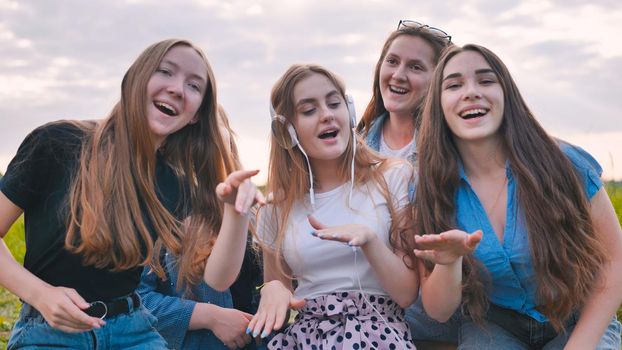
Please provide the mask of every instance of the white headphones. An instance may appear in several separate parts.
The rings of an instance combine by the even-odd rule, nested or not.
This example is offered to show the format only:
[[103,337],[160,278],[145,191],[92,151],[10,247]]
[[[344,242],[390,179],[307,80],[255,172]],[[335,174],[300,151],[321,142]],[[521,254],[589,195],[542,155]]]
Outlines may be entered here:
[[[272,104],[270,104],[271,128],[274,137],[278,144],[283,148],[290,149],[300,144],[299,143],[296,132],[291,122],[281,115],[277,114]],[[352,96],[345,94],[345,101],[349,116],[349,121],[350,129],[354,128],[356,124],[356,114]]]
[[[300,144],[294,126],[285,117],[277,114],[272,104],[270,104],[271,126],[273,137],[280,146],[286,149],[291,149],[297,146],[304,156],[307,162],[308,169],[310,180],[310,186],[309,190],[311,206],[315,211],[314,181],[311,167],[308,156]],[[354,157],[356,150],[356,134],[353,130],[356,124],[356,115],[353,100],[351,96],[346,94],[345,97],[346,107],[349,114],[349,127],[352,132],[353,154],[351,165],[351,183],[349,197],[349,201],[350,203],[354,184]]]

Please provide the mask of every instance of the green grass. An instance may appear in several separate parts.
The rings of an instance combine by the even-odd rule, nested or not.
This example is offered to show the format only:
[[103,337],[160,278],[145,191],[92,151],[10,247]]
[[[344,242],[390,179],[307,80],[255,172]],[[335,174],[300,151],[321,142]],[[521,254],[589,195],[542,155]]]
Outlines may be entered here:
[[[0,348],[5,349],[8,338],[13,324],[19,313],[20,303],[17,297],[0,287]],[[11,228],[5,237],[4,240],[16,259],[23,264],[23,257],[25,252],[24,235],[24,226],[23,217],[20,217]],[[619,220],[622,222],[622,184],[608,183],[606,187],[614,207]],[[618,318],[622,320],[622,306],[618,311]]]

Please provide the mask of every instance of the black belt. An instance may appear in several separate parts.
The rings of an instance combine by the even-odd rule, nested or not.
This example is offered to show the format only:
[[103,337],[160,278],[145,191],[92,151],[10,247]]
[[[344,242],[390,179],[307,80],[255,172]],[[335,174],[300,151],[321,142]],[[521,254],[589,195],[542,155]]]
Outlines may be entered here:
[[90,307],[84,310],[85,313],[93,317],[96,317],[101,319],[110,318],[122,314],[127,314],[137,309],[140,305],[140,297],[135,293],[107,302],[101,301],[95,301],[90,303]]

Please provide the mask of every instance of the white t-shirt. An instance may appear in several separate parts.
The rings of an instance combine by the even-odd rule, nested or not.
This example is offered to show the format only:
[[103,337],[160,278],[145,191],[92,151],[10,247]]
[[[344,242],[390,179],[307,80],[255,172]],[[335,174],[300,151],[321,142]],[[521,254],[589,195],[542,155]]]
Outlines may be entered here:
[[[298,286],[294,293],[297,298],[314,298],[318,296],[340,291],[358,291],[357,270],[363,291],[370,294],[386,295],[361,249],[357,247],[356,268],[354,260],[355,254],[352,248],[343,242],[325,241],[312,235],[312,228],[306,216],[312,213],[307,194],[304,203],[295,203],[290,214],[282,250],[285,261],[298,281]],[[316,193],[314,217],[327,227],[348,224],[364,224],[371,228],[385,244],[389,247],[389,231],[391,220],[386,200],[377,186],[371,183],[355,188],[352,194],[351,210],[347,204],[350,187],[350,181],[328,192]],[[411,181],[413,171],[411,165],[404,163],[398,163],[386,171],[384,175],[394,207],[397,211],[408,205],[408,182]],[[258,228],[259,237],[268,245],[273,244],[277,232],[278,218],[274,217],[273,206],[268,205],[261,211]]]
[[408,144],[401,148],[396,150],[391,148],[386,144],[383,133],[381,133],[379,151],[379,153],[388,157],[391,157],[403,159],[407,159],[414,151],[413,147],[414,143],[414,137]]

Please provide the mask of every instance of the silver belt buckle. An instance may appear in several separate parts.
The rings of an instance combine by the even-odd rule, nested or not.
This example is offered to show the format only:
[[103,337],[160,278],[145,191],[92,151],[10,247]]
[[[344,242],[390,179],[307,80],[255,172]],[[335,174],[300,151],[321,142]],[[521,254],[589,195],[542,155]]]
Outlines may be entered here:
[[[91,303],[89,309],[93,308],[92,309],[92,311],[96,314],[92,317],[98,317],[98,318],[103,320],[106,316],[108,312],[108,310],[107,306],[104,302],[100,301],[96,301]],[[96,311],[101,308],[103,308],[103,313],[101,316],[97,316],[98,312],[96,312]]]

